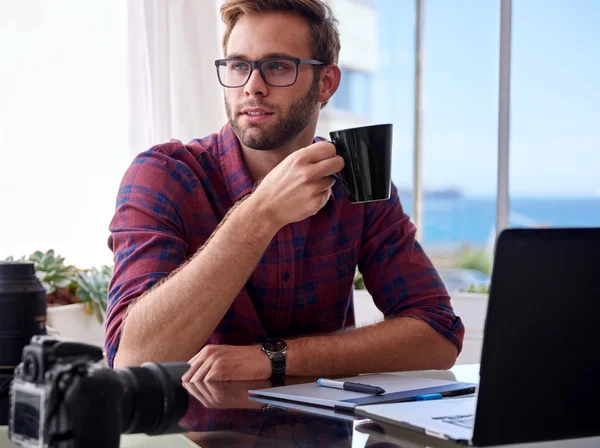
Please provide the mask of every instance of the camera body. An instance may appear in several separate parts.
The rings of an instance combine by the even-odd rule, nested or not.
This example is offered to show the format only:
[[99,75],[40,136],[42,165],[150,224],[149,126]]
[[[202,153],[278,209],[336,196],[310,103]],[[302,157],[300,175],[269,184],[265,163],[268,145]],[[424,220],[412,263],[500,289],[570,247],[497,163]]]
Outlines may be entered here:
[[71,341],[64,341],[48,336],[33,336],[30,344],[24,347],[22,361],[16,368],[10,392],[9,439],[15,443],[27,447],[47,447],[94,446],[119,446],[122,420],[120,401],[125,391],[116,373],[97,364],[103,357],[101,348],[95,346]]
[[17,366],[10,390],[9,438],[15,444],[26,447],[46,447],[69,448],[73,447],[106,448],[119,447],[121,433],[136,433],[159,434],[181,431],[177,424],[188,408],[188,396],[181,383],[181,377],[189,367],[187,363],[147,363],[141,366],[114,370],[104,366],[100,362],[103,358],[102,348],[96,346],[47,336],[32,336],[30,344],[24,347],[21,363]]

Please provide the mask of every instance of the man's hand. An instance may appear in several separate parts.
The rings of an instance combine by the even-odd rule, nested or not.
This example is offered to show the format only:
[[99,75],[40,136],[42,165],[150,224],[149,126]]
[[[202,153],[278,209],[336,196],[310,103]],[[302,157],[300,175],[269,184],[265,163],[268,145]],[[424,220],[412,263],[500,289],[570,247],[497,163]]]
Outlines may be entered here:
[[269,358],[261,349],[261,345],[243,346],[219,345],[207,345],[188,362],[190,368],[182,378],[182,382],[213,381],[250,380],[268,379],[273,374]]
[[335,146],[328,142],[319,142],[294,152],[287,157],[264,178],[250,198],[255,201],[255,205],[263,210],[272,221],[280,228],[290,223],[300,221],[317,213],[327,202],[331,194],[331,188],[335,182],[331,175],[340,171],[344,166],[344,159],[336,154]]

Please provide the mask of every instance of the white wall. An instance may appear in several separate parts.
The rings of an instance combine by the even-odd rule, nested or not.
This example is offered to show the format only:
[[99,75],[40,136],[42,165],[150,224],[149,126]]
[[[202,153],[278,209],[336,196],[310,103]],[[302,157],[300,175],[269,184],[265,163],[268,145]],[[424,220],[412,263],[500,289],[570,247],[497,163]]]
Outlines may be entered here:
[[108,228],[120,179],[130,161],[127,133],[126,4],[121,0],[104,0],[100,2],[83,2],[79,0],[30,0],[0,3],[0,152],[0,260],[9,255],[18,256],[52,248],[65,257],[67,262],[82,268],[112,263],[112,255],[107,246]]

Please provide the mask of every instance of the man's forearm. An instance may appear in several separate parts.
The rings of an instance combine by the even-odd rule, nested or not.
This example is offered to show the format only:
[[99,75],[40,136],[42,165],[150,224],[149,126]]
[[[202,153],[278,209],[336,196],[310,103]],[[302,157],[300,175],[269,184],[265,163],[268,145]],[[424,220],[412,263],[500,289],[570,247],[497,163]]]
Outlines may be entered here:
[[205,342],[218,324],[248,279],[266,248],[278,230],[261,219],[260,211],[249,197],[231,212],[201,250],[184,266],[166,280],[140,298],[129,310],[124,322],[121,339],[114,363],[116,367],[139,364],[146,361],[189,360]]
[[323,336],[318,336],[286,340],[288,345],[286,374],[292,376],[317,376],[352,375],[368,372],[381,372],[435,369],[448,369],[454,365],[457,354],[456,346],[434,330],[426,323],[418,319],[401,317],[346,332]]

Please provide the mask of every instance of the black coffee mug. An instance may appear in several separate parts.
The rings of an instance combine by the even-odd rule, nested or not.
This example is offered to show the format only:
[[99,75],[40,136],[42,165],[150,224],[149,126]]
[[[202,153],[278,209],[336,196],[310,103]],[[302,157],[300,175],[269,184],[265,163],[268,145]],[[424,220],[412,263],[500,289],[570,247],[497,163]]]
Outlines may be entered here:
[[362,203],[389,199],[391,190],[391,160],[393,128],[392,124],[382,124],[348,129],[330,132],[331,141],[335,145],[337,152],[344,160],[345,164],[340,176],[336,175],[332,176],[341,184],[351,203]]

